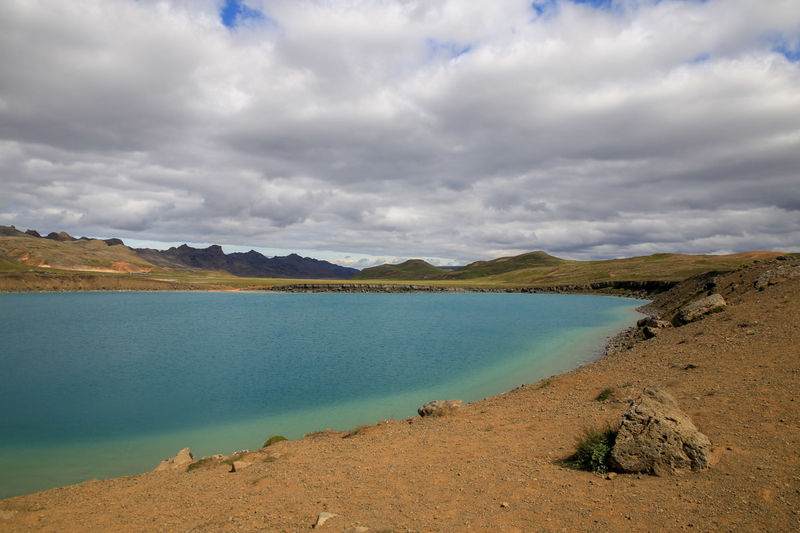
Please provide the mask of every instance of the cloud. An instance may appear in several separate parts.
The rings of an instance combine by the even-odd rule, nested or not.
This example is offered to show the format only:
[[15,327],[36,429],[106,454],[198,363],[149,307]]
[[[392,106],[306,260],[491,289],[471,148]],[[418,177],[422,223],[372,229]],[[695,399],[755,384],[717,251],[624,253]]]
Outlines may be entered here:
[[499,1],[484,4],[445,0],[235,1],[77,0],[73,2],[6,0],[0,8],[0,223],[74,233],[168,242],[181,241],[353,254],[353,261],[414,257],[448,258],[460,263],[541,248],[561,256],[586,259],[665,251],[700,253],[766,249],[800,250],[800,62],[800,6],[794,1],[719,0]]

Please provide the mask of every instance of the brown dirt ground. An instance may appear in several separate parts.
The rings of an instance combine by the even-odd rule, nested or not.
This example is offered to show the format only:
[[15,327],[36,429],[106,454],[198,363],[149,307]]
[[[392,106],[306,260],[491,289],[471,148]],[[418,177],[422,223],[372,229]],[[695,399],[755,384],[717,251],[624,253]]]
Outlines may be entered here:
[[[228,466],[214,461],[196,470],[159,472],[85,483],[0,501],[0,531],[308,531],[322,510],[338,514],[318,529],[337,533],[357,525],[379,531],[800,531],[800,279],[785,281],[756,292],[753,280],[769,263],[721,276],[717,286],[730,303],[725,311],[664,333],[576,370],[469,405],[445,417],[386,421],[348,433],[322,432],[297,441],[280,442],[244,458],[253,465],[231,474]],[[570,454],[582,428],[620,419],[630,400],[651,384],[667,388],[715,446],[711,469],[665,477],[623,474],[610,478],[563,468],[557,462]],[[594,398],[607,387],[615,388],[611,401],[601,402]]]

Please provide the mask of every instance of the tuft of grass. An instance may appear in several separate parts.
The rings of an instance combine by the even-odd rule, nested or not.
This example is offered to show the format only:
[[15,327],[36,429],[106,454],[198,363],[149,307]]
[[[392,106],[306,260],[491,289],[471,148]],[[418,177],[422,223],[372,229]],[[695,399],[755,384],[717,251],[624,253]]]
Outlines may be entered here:
[[280,435],[274,435],[267,439],[264,443],[262,447],[264,448],[268,447],[277,442],[289,440],[285,437]]
[[600,429],[594,428],[585,428],[577,440],[575,453],[563,461],[563,465],[569,468],[607,474],[610,468],[610,455],[618,433],[619,428],[608,424]]
[[608,400],[612,395],[615,389],[611,388],[606,388],[598,394],[598,395],[595,399],[600,402],[604,402]]
[[199,460],[192,463],[188,465],[187,471],[192,471],[201,468],[210,464],[216,460],[212,457],[208,457]]
[[545,381],[540,384],[539,389],[542,389],[551,385],[552,383],[552,381],[551,380],[547,380]]

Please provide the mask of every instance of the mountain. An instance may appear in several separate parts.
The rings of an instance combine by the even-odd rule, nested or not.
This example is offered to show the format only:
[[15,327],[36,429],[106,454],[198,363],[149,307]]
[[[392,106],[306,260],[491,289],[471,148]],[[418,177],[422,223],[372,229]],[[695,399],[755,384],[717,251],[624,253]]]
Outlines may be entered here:
[[396,265],[386,264],[364,269],[352,278],[359,280],[384,279],[423,280],[441,279],[447,272],[423,260],[412,259]]
[[203,249],[194,248],[186,244],[166,250],[144,249],[134,250],[146,261],[164,267],[178,269],[223,270],[237,276],[309,279],[349,279],[360,271],[334,264],[327,261],[301,257],[296,254],[280,257],[269,258],[253,250],[244,253],[240,252],[225,254],[220,245],[213,245]]

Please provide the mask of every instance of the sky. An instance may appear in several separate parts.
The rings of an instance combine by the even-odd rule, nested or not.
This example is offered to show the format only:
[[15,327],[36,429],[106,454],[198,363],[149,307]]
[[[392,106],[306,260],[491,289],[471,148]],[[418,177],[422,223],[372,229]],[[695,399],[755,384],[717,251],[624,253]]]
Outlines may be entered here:
[[800,251],[800,3],[796,0],[491,0],[3,0],[0,4],[0,224],[123,240],[160,249],[175,244],[222,244],[226,251],[255,249],[271,255],[295,252],[357,268],[418,257],[449,265],[539,250],[570,259],[600,259],[657,253],[728,253],[752,250]]

